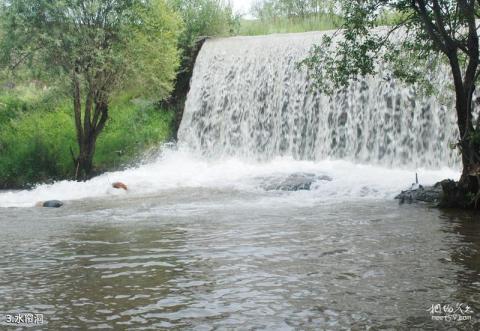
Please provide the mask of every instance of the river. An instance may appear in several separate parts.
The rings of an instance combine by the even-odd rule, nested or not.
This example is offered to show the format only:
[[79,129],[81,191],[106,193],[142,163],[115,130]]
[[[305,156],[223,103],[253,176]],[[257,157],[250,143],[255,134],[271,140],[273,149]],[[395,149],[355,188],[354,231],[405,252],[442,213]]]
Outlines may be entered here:
[[[104,186],[104,195],[67,201],[65,206],[59,209],[13,207],[1,208],[0,313],[29,312],[43,313],[47,329],[181,329],[332,329],[425,329],[438,330],[451,327],[468,330],[478,329],[480,306],[480,224],[474,214],[445,212],[422,205],[399,205],[391,196],[410,172],[354,165],[343,162],[319,163],[280,161],[269,166],[228,163],[210,166],[189,160],[190,171],[183,167],[176,184],[155,193],[153,189],[140,190],[140,176],[150,177],[145,167],[109,175],[111,180],[117,179],[120,174],[132,181],[130,192],[110,193],[107,177],[94,179],[94,184],[65,182],[27,192],[16,192],[0,195],[11,204],[14,196],[22,206],[25,199],[68,187],[65,197],[86,185]],[[248,187],[247,173],[252,178],[271,172],[273,168],[291,172],[290,167],[319,174],[325,173],[334,179],[330,182],[321,182],[310,191],[287,192],[262,190],[254,180]],[[473,320],[460,322],[433,321],[429,309],[433,304],[468,304],[474,312]],[[159,183],[173,181],[168,159],[163,159],[153,171]],[[346,190],[340,178],[347,173],[352,173],[346,184],[356,179],[360,189]],[[424,171],[422,177],[434,179],[446,174]]]

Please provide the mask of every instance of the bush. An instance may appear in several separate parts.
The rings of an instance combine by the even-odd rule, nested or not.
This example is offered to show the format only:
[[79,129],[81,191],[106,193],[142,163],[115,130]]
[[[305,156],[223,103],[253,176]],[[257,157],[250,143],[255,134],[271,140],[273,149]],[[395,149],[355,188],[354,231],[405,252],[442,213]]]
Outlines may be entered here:
[[37,110],[21,113],[12,118],[7,122],[0,125],[0,186],[9,187],[30,186],[37,182],[45,182],[68,177],[72,170],[72,161],[69,152],[70,146],[75,146],[74,126],[68,109],[62,108],[55,111]]
[[102,171],[110,169],[116,169],[120,167],[134,163],[148,150],[155,147],[169,139],[172,133],[171,126],[174,116],[173,112],[160,110],[152,104],[147,102],[143,102],[139,100],[129,101],[125,99],[114,102],[110,110],[110,119],[104,131],[99,137],[94,162],[98,171]]
[[184,29],[179,38],[179,46],[184,52],[189,50],[194,44],[198,37],[205,36],[226,36],[234,34],[238,31],[239,25],[239,17],[234,14],[230,2],[222,0],[170,0],[176,11],[178,11],[184,22]]
[[[70,149],[77,153],[77,147],[72,107],[68,101],[58,102],[48,98],[27,98],[17,91],[0,94],[0,188],[18,188],[29,187],[40,182],[49,182],[73,177],[74,167]],[[133,102],[125,96],[113,101],[110,110],[110,120],[98,140],[95,158],[95,165],[98,172],[119,168],[134,163],[148,149],[159,145],[170,137],[173,113],[160,110],[151,103],[137,101]]]

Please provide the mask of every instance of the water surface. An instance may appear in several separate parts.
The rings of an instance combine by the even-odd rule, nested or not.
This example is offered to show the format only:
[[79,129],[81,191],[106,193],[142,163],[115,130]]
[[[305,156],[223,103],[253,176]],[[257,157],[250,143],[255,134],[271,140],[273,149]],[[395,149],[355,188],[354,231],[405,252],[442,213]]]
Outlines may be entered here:
[[[222,329],[366,329],[443,329],[452,328],[474,330],[479,328],[480,296],[480,224],[473,215],[447,213],[421,205],[400,206],[391,199],[360,198],[347,201],[309,201],[307,192],[245,192],[237,189],[213,188],[177,188],[139,197],[117,196],[69,201],[62,209],[22,208],[2,208],[0,216],[0,313],[30,311],[44,313],[47,329],[142,329],[149,330],[185,328],[199,330]],[[433,322],[428,310],[433,303],[468,303],[476,314],[470,322]]]

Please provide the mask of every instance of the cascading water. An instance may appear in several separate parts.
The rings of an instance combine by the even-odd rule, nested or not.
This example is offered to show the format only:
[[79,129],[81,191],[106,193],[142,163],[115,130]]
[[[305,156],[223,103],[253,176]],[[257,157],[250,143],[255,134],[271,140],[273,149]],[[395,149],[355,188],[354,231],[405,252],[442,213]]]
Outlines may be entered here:
[[[286,156],[301,160],[345,159],[356,162],[414,169],[418,167],[436,168],[458,166],[458,155],[448,147],[456,139],[456,132],[454,106],[449,97],[446,105],[441,105],[435,98],[418,95],[413,88],[407,88],[386,77],[386,71],[380,66],[377,76],[364,79],[329,97],[315,92],[305,70],[299,69],[297,64],[306,57],[312,45],[320,43],[323,32],[250,37],[242,37],[208,40],[204,45],[197,59],[179,135],[180,142],[210,158],[237,157],[249,160],[268,160],[280,156]],[[449,82],[448,71],[444,70],[435,75],[438,82]],[[446,86],[442,94],[452,94]]]
[[[458,157],[448,146],[456,137],[453,107],[447,86],[442,89],[446,105],[442,105],[434,98],[423,97],[391,80],[384,79],[384,70],[379,67],[379,74],[354,84],[330,97],[313,92],[306,72],[296,65],[306,57],[311,46],[320,42],[323,32],[308,33],[252,37],[239,37],[209,40],[204,45],[197,59],[180,129],[178,148],[164,149],[157,159],[134,168],[99,176],[87,182],[62,181],[49,185],[38,185],[34,190],[15,192],[0,192],[0,207],[31,207],[37,202],[51,199],[76,200],[100,197],[110,197],[130,199],[136,196],[157,195],[182,196],[182,189],[239,191],[251,196],[257,194],[264,198],[255,202],[268,204],[291,203],[313,204],[368,197],[392,199],[399,191],[412,183],[418,171],[422,184],[432,184],[444,178],[458,178]],[[310,191],[281,195],[264,191],[261,182],[272,175],[283,177],[299,172],[330,177],[332,181],[319,181],[313,184]],[[126,182],[129,188],[128,192],[115,190],[110,186],[113,181]],[[449,82],[448,71],[441,71],[433,74],[438,82]]]

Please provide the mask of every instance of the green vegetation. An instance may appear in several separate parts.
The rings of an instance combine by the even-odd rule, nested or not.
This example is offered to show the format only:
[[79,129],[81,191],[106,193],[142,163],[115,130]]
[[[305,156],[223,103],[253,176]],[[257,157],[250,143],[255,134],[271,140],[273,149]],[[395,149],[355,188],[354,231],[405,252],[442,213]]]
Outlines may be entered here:
[[286,17],[281,17],[274,19],[258,20],[241,20],[240,28],[237,34],[246,36],[263,35],[277,33],[293,33],[315,31],[331,30],[341,25],[340,20],[336,15],[324,15],[312,16],[300,18],[294,17],[290,18]]
[[97,171],[103,171],[111,169],[118,169],[119,166],[125,166],[132,165],[142,157],[146,151],[158,148],[159,143],[165,142],[172,137],[172,122],[175,114],[172,111],[160,109],[156,104],[138,99],[132,99],[124,97],[113,101],[111,111],[112,115],[112,119],[107,125],[104,133],[99,139],[95,158],[94,162],[98,168]]
[[320,16],[326,14],[335,12],[336,1],[332,0],[321,0],[323,1],[315,0],[257,0],[254,4],[252,10],[252,14],[256,17],[262,20],[273,20],[281,17],[294,18],[292,17],[301,18],[306,18],[312,16]]
[[[2,92],[0,96],[0,163],[0,188],[16,188],[29,186],[39,182],[47,182],[68,178],[73,179],[74,164],[71,156],[70,148],[77,152],[74,120],[72,116],[72,105],[66,101],[56,101],[47,93],[30,86]],[[97,143],[97,152],[94,160],[96,173],[109,169],[116,169],[130,164],[140,158],[145,150],[156,147],[159,142],[166,141],[171,135],[171,124],[174,114],[170,111],[162,111],[150,102],[132,99],[128,95],[112,99],[110,110],[111,117]]]
[[202,36],[227,36],[237,34],[240,24],[240,17],[235,15],[230,4],[221,0],[171,0],[173,7],[180,15],[184,23],[184,29],[179,38],[179,48],[183,51],[183,55],[188,57],[189,50],[193,47],[197,39]]
[[[258,0],[252,7],[252,13],[256,19],[252,20],[241,19],[238,31],[238,35],[262,35],[276,33],[295,33],[313,31],[333,30],[342,26],[345,21],[340,9],[338,2],[329,0],[320,1],[316,0]],[[391,25],[401,20],[403,14],[392,10],[383,10],[378,12],[375,18],[372,22],[374,26],[387,25]]]
[[313,31],[328,30],[338,27],[341,23],[341,19],[338,15],[334,14],[334,1],[302,0],[259,0],[252,6],[252,13],[256,19],[254,20],[242,20],[239,31],[239,35],[260,35],[276,33],[289,33]]
[[177,42],[182,26],[179,17],[164,0],[137,0],[121,1],[115,0],[61,1],[41,0],[17,0],[13,2],[5,2],[0,13],[3,35],[1,42],[3,53],[0,59],[6,65],[12,68],[20,65],[30,70],[32,79],[39,73],[48,78],[49,85],[61,82],[68,87],[73,109],[78,150],[75,156],[75,179],[87,179],[93,175],[93,164],[97,140],[108,121],[112,98],[118,93],[127,90],[143,97],[166,97],[171,91],[179,61],[178,56]]
[[55,111],[51,110],[43,100],[23,98],[22,93],[2,93],[0,100],[0,150],[1,156],[0,161],[0,187],[18,187],[28,185],[38,181],[45,181],[68,177],[72,167],[72,161],[68,151],[69,146],[74,146],[75,140],[75,133],[72,120],[67,108],[63,105],[57,105]]

